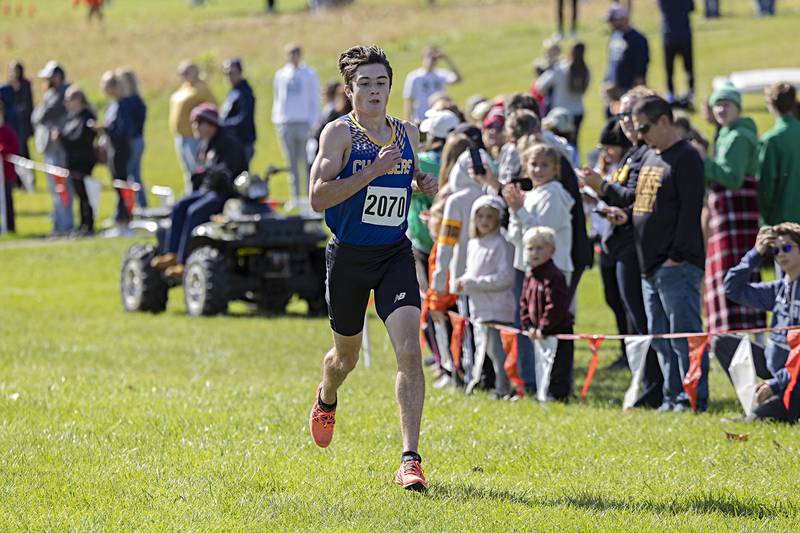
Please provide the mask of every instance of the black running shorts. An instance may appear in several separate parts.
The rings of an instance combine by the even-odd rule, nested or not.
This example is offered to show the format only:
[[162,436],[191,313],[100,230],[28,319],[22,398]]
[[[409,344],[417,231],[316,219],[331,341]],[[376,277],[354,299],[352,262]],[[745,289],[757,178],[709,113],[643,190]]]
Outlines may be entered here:
[[341,243],[334,237],[329,241],[326,251],[326,265],[327,269],[326,296],[331,327],[334,332],[344,336],[353,336],[362,331],[370,293],[374,289],[376,312],[384,322],[392,312],[401,307],[407,306],[422,307],[411,242],[406,237],[394,244],[378,246],[355,246]]

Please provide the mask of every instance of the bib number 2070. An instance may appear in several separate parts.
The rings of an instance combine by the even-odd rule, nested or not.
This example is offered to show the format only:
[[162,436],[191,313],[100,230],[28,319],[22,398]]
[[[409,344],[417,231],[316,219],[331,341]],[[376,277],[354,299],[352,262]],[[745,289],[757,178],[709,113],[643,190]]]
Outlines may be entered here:
[[407,192],[405,188],[368,186],[362,217],[362,222],[375,225],[386,226],[399,226],[405,221],[406,217],[407,199],[406,201]]

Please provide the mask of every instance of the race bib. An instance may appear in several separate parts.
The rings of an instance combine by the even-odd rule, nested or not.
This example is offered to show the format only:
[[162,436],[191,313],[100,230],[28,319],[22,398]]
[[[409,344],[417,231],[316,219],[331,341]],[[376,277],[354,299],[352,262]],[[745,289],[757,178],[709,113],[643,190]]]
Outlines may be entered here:
[[407,193],[405,188],[368,186],[362,217],[362,222],[375,225],[396,227],[404,223],[406,219],[407,199]]

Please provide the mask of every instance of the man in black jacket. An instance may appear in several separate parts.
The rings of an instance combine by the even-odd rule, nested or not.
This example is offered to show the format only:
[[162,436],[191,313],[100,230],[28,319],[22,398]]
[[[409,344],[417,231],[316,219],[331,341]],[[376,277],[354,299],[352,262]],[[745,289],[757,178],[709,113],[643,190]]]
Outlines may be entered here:
[[196,190],[177,202],[173,208],[172,223],[165,242],[165,254],[153,258],[152,267],[166,270],[167,275],[178,277],[183,275],[183,268],[189,252],[188,247],[192,232],[195,227],[210,220],[211,216],[221,212],[227,199],[232,196],[232,182],[241,173],[249,169],[242,146],[232,135],[222,128],[216,105],[205,103],[194,108],[191,113],[191,119],[194,136],[202,142],[198,158],[200,165],[191,177]]
[[[655,92],[643,86],[639,86],[626,93],[620,101],[619,112],[615,118],[621,132],[634,144],[624,157],[622,166],[614,173],[609,181],[605,181],[598,173],[587,167],[580,173],[586,185],[590,187],[610,206],[603,213],[612,223],[603,236],[603,247],[608,257],[614,259],[617,280],[623,304],[629,322],[636,334],[644,335],[648,333],[647,318],[642,292],[641,270],[637,256],[633,225],[630,220],[624,224],[616,224],[617,217],[624,216],[629,219],[635,199],[639,173],[642,167],[645,157],[651,150],[634,128],[632,112],[637,102],[648,96],[656,96]],[[662,402],[663,378],[657,355],[652,348],[647,352],[644,374],[644,390],[633,406],[659,407]]]
[[247,163],[251,161],[255,151],[256,133],[254,116],[255,112],[255,98],[251,87],[242,74],[242,64],[240,58],[230,58],[223,63],[223,71],[227,75],[232,88],[227,97],[220,112],[221,124],[235,137],[239,140],[244,150]]
[[[633,120],[636,130],[651,148],[641,162],[632,214],[636,249],[643,277],[643,292],[649,332],[653,334],[703,332],[700,310],[700,284],[704,273],[705,255],[700,218],[704,194],[703,164],[697,151],[685,140],[673,122],[672,109],[667,101],[657,96],[650,96],[639,101],[633,109]],[[659,357],[665,381],[662,411],[673,409],[683,411],[689,406],[689,400],[681,385],[689,366],[689,347],[686,339],[655,339],[652,343]],[[697,410],[706,410],[708,400],[708,354],[704,352],[701,365],[702,376],[697,389]],[[625,223],[629,217],[625,214],[613,223]]]

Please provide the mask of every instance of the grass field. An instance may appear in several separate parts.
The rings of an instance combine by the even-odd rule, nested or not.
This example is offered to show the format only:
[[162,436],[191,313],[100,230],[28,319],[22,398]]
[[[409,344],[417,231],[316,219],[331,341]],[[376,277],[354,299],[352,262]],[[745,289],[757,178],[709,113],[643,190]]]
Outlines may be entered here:
[[[394,361],[381,323],[372,318],[373,367],[357,369],[342,389],[335,441],[327,451],[315,448],[307,431],[307,414],[330,338],[326,320],[303,318],[303,303],[293,303],[288,317],[265,319],[235,305],[228,317],[187,319],[179,289],[172,292],[168,312],[158,316],[123,313],[117,288],[120,259],[132,240],[47,241],[23,238],[48,232],[46,193],[18,196],[20,236],[0,241],[0,530],[420,530],[635,530],[796,530],[800,519],[797,473],[800,441],[796,428],[774,425],[724,424],[719,418],[739,415],[739,404],[716,363],[712,363],[710,412],[699,416],[620,411],[628,374],[602,370],[619,352],[610,341],[601,348],[602,363],[586,401],[566,405],[494,402],[483,393],[469,398],[447,391],[428,389],[420,450],[432,489],[425,495],[405,493],[390,482],[400,456],[398,417],[393,395]],[[281,43],[300,36],[323,79],[333,77],[336,52],[353,42],[378,41],[390,52],[398,82],[418,61],[419,48],[432,40],[441,44],[463,68],[466,82],[452,89],[459,101],[476,92],[490,95],[523,89],[530,83],[528,66],[544,36],[552,32],[550,1],[449,1],[433,12],[422,8],[423,0],[361,1],[351,10],[322,17],[303,13],[300,0],[278,2],[286,10],[275,18],[258,15],[260,0],[219,0],[203,10],[186,8],[184,2],[115,0],[104,29],[88,28],[66,0],[40,0],[36,19],[0,18],[4,46],[0,61],[22,56],[34,68],[53,56],[62,58],[71,76],[97,96],[100,71],[126,63],[140,70],[150,108],[144,174],[149,183],[179,184],[178,169],[166,127],[167,98],[174,85],[174,65],[186,55],[215,67],[226,55],[242,54],[259,99],[259,167],[280,157],[268,116],[271,72],[279,65]],[[752,19],[749,0],[727,0],[722,21],[697,21],[700,95],[708,94],[711,77],[733,70],[765,66],[795,66],[800,0],[780,1],[781,16],[774,20]],[[613,329],[595,269],[582,281],[577,330],[607,333]],[[602,71],[607,33],[599,19],[605,0],[591,0],[582,15],[595,80]],[[635,0],[637,24],[651,35],[653,86],[663,86],[654,0]],[[591,89],[583,147],[591,146],[601,121],[595,82]],[[579,343],[575,371],[577,388],[585,377],[588,349]],[[758,96],[745,99],[763,131],[769,124]],[[220,98],[224,93],[223,78],[216,67],[209,79]],[[747,433],[747,442],[728,441],[724,432]],[[398,114],[402,103],[397,86],[390,107]],[[104,211],[110,215],[112,197],[106,192]]]
[[[399,458],[399,429],[393,396],[393,357],[379,321],[372,320],[374,359],[372,369],[359,368],[342,388],[336,438],[328,451],[315,448],[307,431],[307,413],[330,337],[325,319],[253,317],[240,307],[227,317],[188,319],[178,290],[165,315],[123,314],[116,287],[119,260],[128,241],[121,240],[8,247],[2,250],[0,312],[0,530],[132,529],[405,530],[498,530],[681,529],[789,530],[799,521],[796,472],[800,443],[795,427],[723,424],[718,419],[738,413],[738,404],[720,369],[713,367],[711,413],[702,416],[620,412],[628,374],[599,370],[586,402],[540,407],[531,401],[495,402],[482,393],[470,398],[429,387],[420,450],[432,488],[427,495],[407,494],[390,483]],[[579,330],[608,331],[612,325],[601,303],[599,282],[594,271],[582,286]],[[585,345],[579,345],[575,381],[581,386],[589,354]],[[749,433],[748,442],[727,442],[724,431]],[[601,348],[604,365],[616,356],[617,346],[610,343]]]

